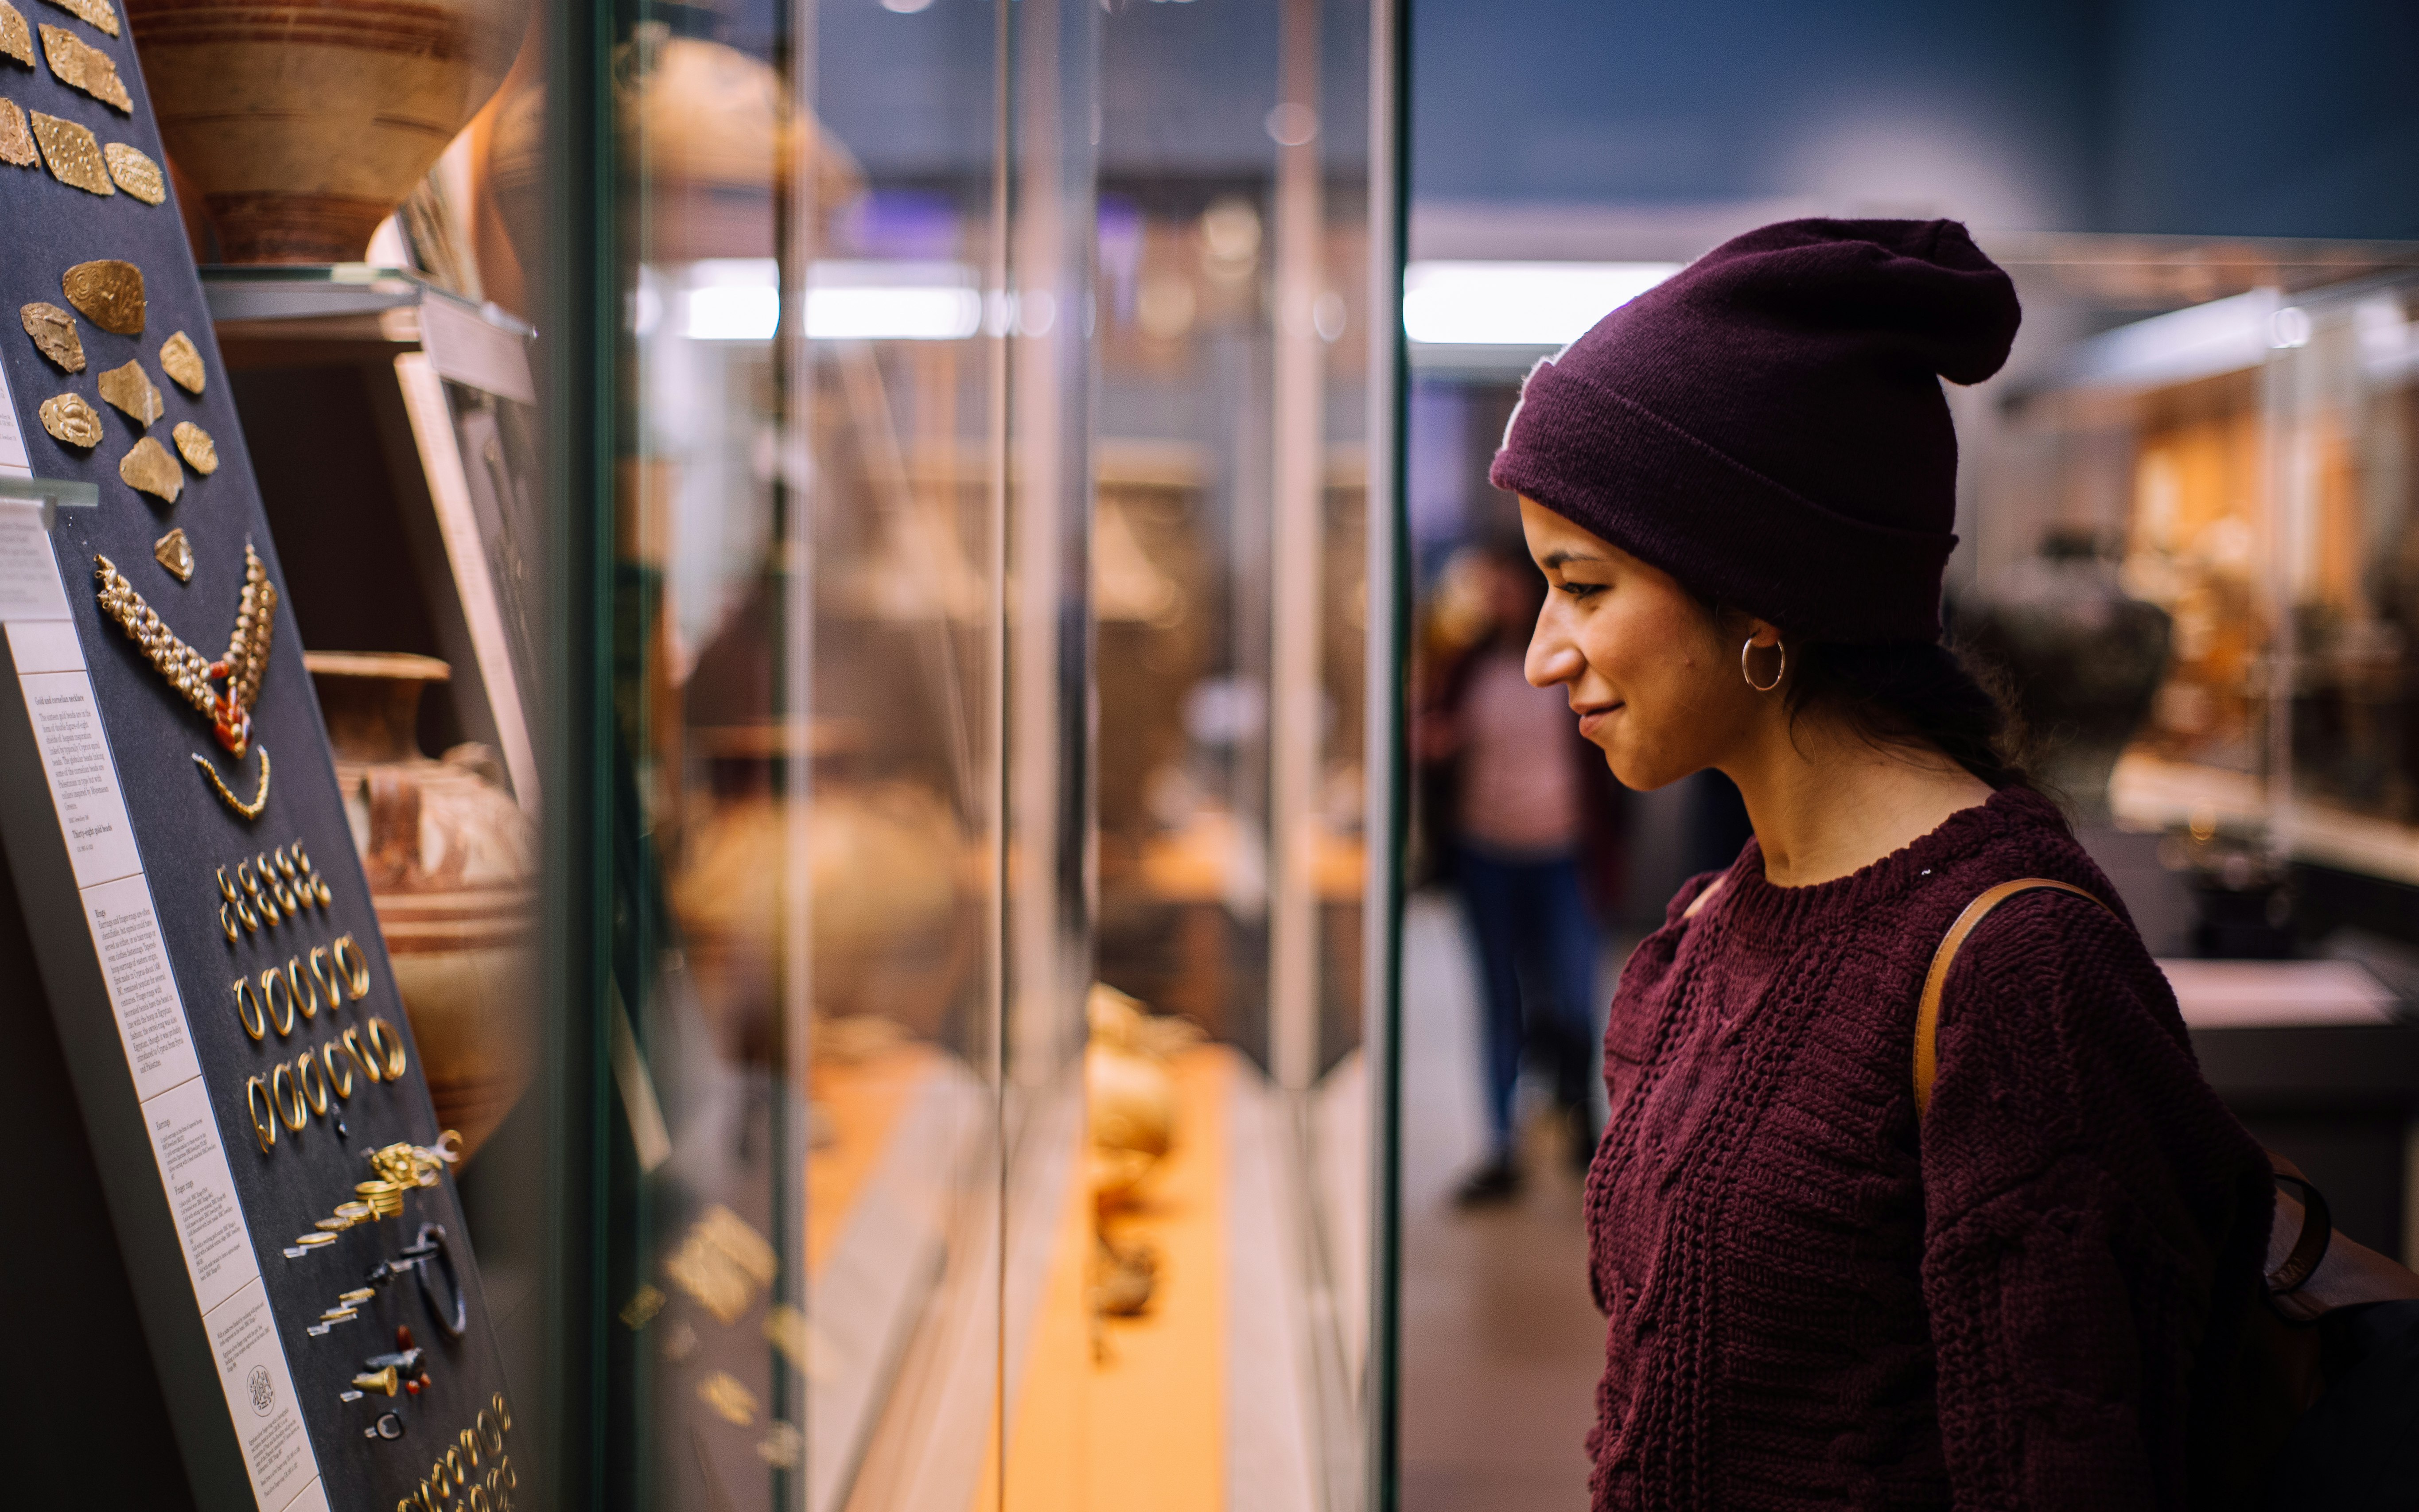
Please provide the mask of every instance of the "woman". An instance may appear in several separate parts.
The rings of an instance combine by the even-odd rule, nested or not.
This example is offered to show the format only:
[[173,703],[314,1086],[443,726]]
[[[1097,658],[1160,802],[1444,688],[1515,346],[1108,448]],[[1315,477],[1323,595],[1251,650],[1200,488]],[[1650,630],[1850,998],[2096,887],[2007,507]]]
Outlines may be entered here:
[[[1741,236],[1613,314],[1529,378],[1491,477],[1519,496],[1527,543],[1552,587],[1525,662],[1532,682],[1558,686],[1619,781],[1649,790],[1713,766],[1738,785],[1755,835],[1726,872],[1692,878],[1623,970],[1606,1040],[1611,1117],[1587,1185],[1593,1283],[1609,1332],[1592,1451],[1595,1507],[2170,1507],[2205,1502],[2225,1379],[2263,1259],[2273,1194],[2261,1153],[2200,1078],[2171,993],[2101,872],[2003,751],[2001,709],[1939,642],[1941,571],[1954,540],[1955,436],[1938,378],[1978,383],[2002,365],[2020,317],[2011,284],[1954,223],[1798,221]],[[2075,884],[2107,903],[2035,891],[2000,906],[1965,944],[1947,982],[1933,1100],[1918,1119],[1912,1091],[1913,1024],[1923,976],[1953,918],[1995,883],[2033,875]]]

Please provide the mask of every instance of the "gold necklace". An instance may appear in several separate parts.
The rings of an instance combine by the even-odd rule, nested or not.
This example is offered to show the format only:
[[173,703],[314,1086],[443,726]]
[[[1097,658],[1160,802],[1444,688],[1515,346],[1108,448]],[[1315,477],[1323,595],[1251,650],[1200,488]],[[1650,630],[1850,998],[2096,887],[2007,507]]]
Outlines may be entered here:
[[[227,651],[220,660],[211,661],[174,633],[107,557],[96,556],[99,605],[144,651],[154,667],[211,725],[221,744],[240,763],[251,747],[251,715],[258,697],[271,645],[277,593],[254,548],[247,541],[245,579]],[[241,801],[226,786],[209,762],[196,753],[194,759],[223,800],[247,819],[256,818],[265,805],[269,780],[269,756],[264,747],[259,790],[252,802]]]

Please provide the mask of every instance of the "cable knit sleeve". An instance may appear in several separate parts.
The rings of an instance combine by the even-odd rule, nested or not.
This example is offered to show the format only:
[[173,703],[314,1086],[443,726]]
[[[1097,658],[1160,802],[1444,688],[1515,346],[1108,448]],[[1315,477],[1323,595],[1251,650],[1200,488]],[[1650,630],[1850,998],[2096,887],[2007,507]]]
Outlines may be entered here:
[[2250,1300],[2268,1222],[2269,1184],[2260,1152],[2201,1078],[2168,986],[2128,925],[2072,896],[2035,893],[2006,903],[1969,938],[1946,985],[1934,1096],[1919,1134],[1927,1214],[1922,1282],[1937,1357],[1939,1427],[1958,1508],[2153,1508],[2184,1504],[2187,1467],[2200,1451],[2192,1406],[2231,1349],[2233,1321]]

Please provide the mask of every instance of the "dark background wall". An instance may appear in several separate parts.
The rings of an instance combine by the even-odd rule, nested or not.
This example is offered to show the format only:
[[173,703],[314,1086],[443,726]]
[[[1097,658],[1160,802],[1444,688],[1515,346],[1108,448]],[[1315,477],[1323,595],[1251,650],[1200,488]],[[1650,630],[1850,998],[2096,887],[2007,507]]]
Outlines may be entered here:
[[2419,7],[2403,0],[2043,0],[2027,6],[1912,0],[1712,0],[1684,5],[1622,0],[1410,0],[1413,57],[1411,163],[1416,195],[1438,199],[1659,205],[1806,197],[1832,209],[1936,210],[2007,228],[2419,239]]

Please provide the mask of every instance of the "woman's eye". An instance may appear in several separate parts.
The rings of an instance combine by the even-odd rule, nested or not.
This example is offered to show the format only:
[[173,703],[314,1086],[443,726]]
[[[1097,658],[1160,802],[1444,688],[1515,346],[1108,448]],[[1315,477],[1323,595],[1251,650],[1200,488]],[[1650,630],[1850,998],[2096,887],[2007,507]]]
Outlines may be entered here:
[[1607,585],[1602,584],[1571,582],[1567,581],[1557,585],[1560,591],[1576,598],[1584,599],[1602,592]]

